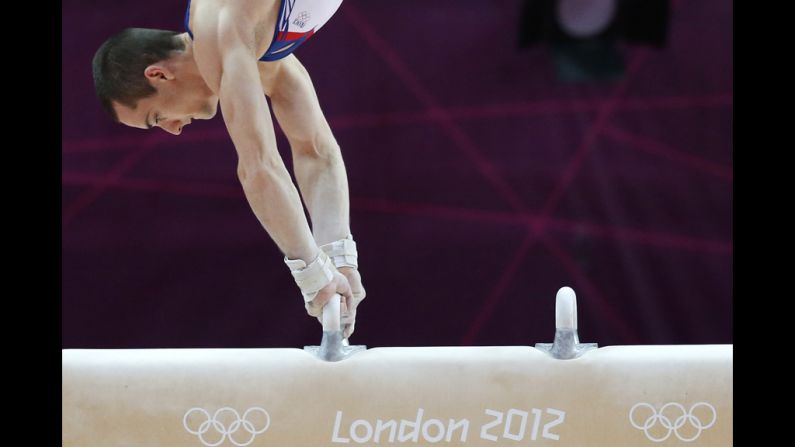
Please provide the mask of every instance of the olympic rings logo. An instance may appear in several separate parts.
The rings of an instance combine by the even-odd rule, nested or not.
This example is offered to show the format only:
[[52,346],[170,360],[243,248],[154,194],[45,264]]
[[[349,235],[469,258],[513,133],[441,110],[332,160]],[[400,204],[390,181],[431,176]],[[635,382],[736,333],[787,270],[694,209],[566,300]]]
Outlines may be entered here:
[[[648,439],[654,442],[662,442],[669,438],[673,432],[679,440],[686,442],[691,442],[697,439],[701,435],[702,431],[712,427],[716,421],[717,415],[715,408],[710,404],[706,402],[698,402],[692,405],[689,411],[686,411],[683,405],[673,402],[667,403],[660,408],[659,412],[650,404],[641,402],[634,405],[629,412],[629,420],[633,427],[638,429],[643,430]],[[712,415],[708,423],[702,422],[700,418],[694,415],[694,410],[700,407],[706,407]],[[643,423],[636,423],[636,410],[645,407],[651,410],[651,414],[647,417]],[[689,437],[683,436],[679,431],[686,423],[693,427],[692,431],[696,434]],[[658,421],[662,429],[666,430],[665,434],[661,436],[653,436],[650,430],[656,426]],[[673,422],[665,413],[668,408],[673,408],[682,414],[675,418]]]
[[[204,408],[195,408],[188,409],[183,418],[183,425],[188,432],[194,435],[198,435],[200,441],[207,447],[215,447],[220,445],[228,438],[231,443],[239,447],[244,447],[250,445],[258,434],[265,432],[270,426],[270,416],[263,408],[257,407],[249,408],[241,417],[237,411],[229,407],[224,407],[217,410],[212,416]],[[252,412],[258,412],[264,415],[265,421],[263,428],[256,428],[255,423],[248,420]],[[198,413],[205,420],[196,428],[191,427],[188,420],[191,416]],[[246,441],[239,441],[240,436],[235,437],[240,430],[249,434]],[[221,416],[226,413],[230,413],[231,417],[224,418],[229,422],[228,428],[224,423]],[[212,430],[215,436],[204,436]]]

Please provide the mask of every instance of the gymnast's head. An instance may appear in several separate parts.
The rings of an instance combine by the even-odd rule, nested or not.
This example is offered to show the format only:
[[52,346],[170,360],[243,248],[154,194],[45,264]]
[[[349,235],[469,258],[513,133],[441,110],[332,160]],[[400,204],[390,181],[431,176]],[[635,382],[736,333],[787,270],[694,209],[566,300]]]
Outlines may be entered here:
[[187,33],[141,28],[128,28],[106,40],[95,53],[92,65],[95,91],[103,107],[114,120],[128,126],[145,129],[158,127],[171,134],[179,135],[184,127],[194,119],[211,119],[217,112],[218,98],[207,85],[200,73],[193,58],[192,43]]

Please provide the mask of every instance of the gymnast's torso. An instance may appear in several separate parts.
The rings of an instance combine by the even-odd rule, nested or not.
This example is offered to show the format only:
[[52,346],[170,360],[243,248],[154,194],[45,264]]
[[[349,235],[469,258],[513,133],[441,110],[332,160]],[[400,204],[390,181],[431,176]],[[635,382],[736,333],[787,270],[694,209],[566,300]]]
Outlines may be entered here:
[[276,61],[289,55],[310,38],[333,16],[341,4],[343,0],[237,0],[232,5],[233,0],[188,0],[184,23],[185,31],[194,39],[194,18],[198,16],[200,21],[211,22],[213,18],[208,18],[225,6],[243,9],[255,32],[255,43],[262,62]]

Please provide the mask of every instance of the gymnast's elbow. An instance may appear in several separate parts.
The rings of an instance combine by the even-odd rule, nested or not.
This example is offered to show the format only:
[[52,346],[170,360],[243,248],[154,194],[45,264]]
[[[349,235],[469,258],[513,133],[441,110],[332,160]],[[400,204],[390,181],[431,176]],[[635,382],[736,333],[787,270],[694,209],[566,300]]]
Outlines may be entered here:
[[274,182],[280,181],[286,173],[286,169],[280,158],[271,158],[263,160],[249,161],[244,162],[242,159],[238,162],[237,171],[238,178],[244,190],[253,189],[260,189],[269,185]]

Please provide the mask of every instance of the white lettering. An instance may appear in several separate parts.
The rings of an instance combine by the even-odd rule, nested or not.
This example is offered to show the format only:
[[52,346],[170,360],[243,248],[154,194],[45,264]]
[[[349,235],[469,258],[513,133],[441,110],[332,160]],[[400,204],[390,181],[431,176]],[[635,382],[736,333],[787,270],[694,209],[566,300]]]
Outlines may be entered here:
[[[404,442],[410,439],[413,442],[418,442],[419,436],[420,427],[420,423],[424,410],[420,408],[417,413],[417,417],[415,422],[411,422],[406,420],[401,420],[398,437],[398,442]],[[406,433],[405,428],[411,426],[413,431],[409,434]]]
[[395,420],[388,420],[386,423],[379,419],[376,424],[376,433],[374,439],[375,443],[379,443],[381,434],[386,428],[390,428],[389,440],[390,444],[394,442],[396,427],[397,429],[397,424]]
[[481,429],[481,438],[484,439],[496,442],[498,438],[494,435],[488,434],[488,430],[493,427],[501,423],[503,417],[503,413],[495,410],[487,409],[485,411],[486,415],[496,416],[496,419],[492,422],[484,425]]
[[536,440],[537,438],[540,421],[541,417],[542,417],[542,413],[540,409],[533,408],[532,410],[531,410],[534,416],[534,421],[532,430],[531,435],[531,440]]
[[564,421],[565,415],[565,411],[550,408],[546,408],[547,413],[552,414],[558,416],[555,420],[544,425],[544,428],[542,433],[542,437],[549,439],[555,440],[559,440],[560,436],[558,434],[550,433],[549,429],[560,424]]
[[[527,420],[528,413],[524,411],[514,409],[510,409],[506,419],[506,423],[503,435],[505,438],[517,441],[521,441],[524,437]],[[521,422],[520,427],[517,434],[511,433],[511,426],[513,421],[513,417],[517,415],[521,416]]]
[[[445,432],[444,425],[440,420],[436,419],[430,419],[423,424],[422,430],[423,438],[430,443],[434,443],[438,442],[444,438]],[[428,428],[432,425],[437,427],[437,436],[430,436]]]
[[[446,426],[443,419],[432,419],[424,420],[425,409],[418,408],[414,420],[400,419],[377,420],[357,419],[349,424],[345,423],[342,410],[336,412],[331,441],[333,443],[349,444],[352,440],[356,444],[407,443],[420,443],[420,434],[427,445],[442,442],[462,444],[467,441],[470,419],[447,419],[448,422]],[[541,434],[542,438],[556,441],[560,440],[560,434],[552,432],[554,428],[565,421],[566,411],[550,408],[541,409],[532,408],[527,411],[513,408],[502,411],[487,408],[483,411],[489,420],[481,426],[480,438],[488,441],[504,443],[508,440],[520,442],[526,438],[529,423],[528,419],[531,414],[533,419],[529,439],[535,441]],[[545,413],[552,416],[551,420],[541,425]]]
[[[358,443],[363,443],[368,442],[371,438],[373,434],[373,427],[366,420],[358,419],[351,424],[350,433],[351,439]],[[364,436],[359,436],[357,432],[357,427],[364,427],[366,435]]]
[[347,438],[343,438],[339,436],[339,430],[341,422],[342,416],[342,411],[337,411],[332,439],[332,443],[349,443],[351,439]]
[[457,422],[450,418],[449,422],[446,439],[447,442],[451,442],[454,431],[459,427],[463,427],[463,432],[460,438],[460,442],[465,442],[467,437],[469,422],[466,418]]

